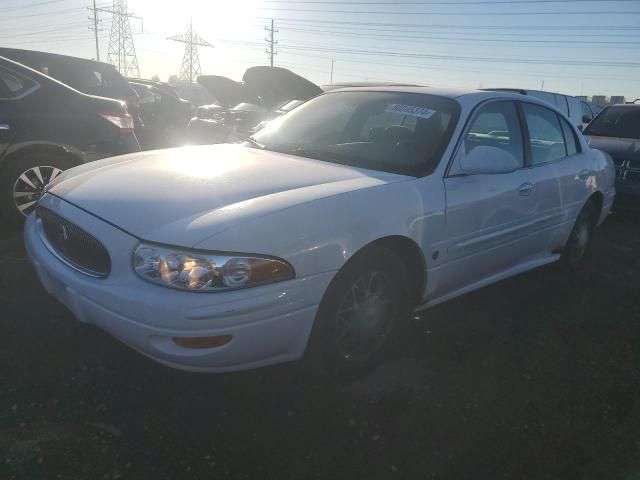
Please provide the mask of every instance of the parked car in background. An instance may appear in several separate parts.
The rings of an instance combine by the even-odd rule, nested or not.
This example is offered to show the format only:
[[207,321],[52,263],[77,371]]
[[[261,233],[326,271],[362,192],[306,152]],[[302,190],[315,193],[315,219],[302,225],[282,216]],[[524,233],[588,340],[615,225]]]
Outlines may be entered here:
[[590,146],[608,153],[612,158],[617,170],[616,188],[617,192],[616,207],[640,209],[640,104],[622,104],[607,107],[590,123],[584,133],[587,137]]
[[492,91],[504,91],[517,93],[537,98],[554,106],[570,119],[571,121],[581,132],[591,119],[587,116],[585,116],[581,102],[578,98],[572,96],[561,94],[543,91],[523,89],[505,88],[489,88],[483,90]]
[[277,117],[293,105],[289,102],[296,101],[302,102],[322,93],[322,89],[306,79],[286,69],[278,67],[259,67],[248,68],[241,83],[223,76],[200,76],[197,81],[202,85],[218,100],[218,104],[200,106],[195,117],[188,125],[189,138],[193,143],[206,144],[240,141],[255,132],[257,127],[265,122]]
[[186,142],[186,132],[187,126],[195,111],[193,104],[186,100],[179,98],[174,92],[169,89],[129,80],[129,83],[139,96],[139,110],[144,126],[137,132],[137,136],[143,149],[162,148],[180,146]]
[[125,101],[129,113],[133,118],[137,129],[142,126],[139,116],[139,106],[137,94],[131,87],[123,76],[110,64],[76,57],[37,51],[8,48],[0,48],[0,55],[20,63],[51,77],[83,93]]
[[178,96],[191,102],[196,107],[216,103],[217,99],[205,88],[201,85],[197,83],[180,83],[170,86],[174,87]]
[[580,102],[582,113],[582,118],[583,130],[592,121],[596,114],[589,104],[588,102],[581,100]]
[[41,73],[0,56],[0,213],[3,223],[18,224],[34,209],[48,182],[54,179],[68,168],[105,157],[139,151],[139,146],[133,130],[133,122],[124,102],[116,100],[83,94]]
[[578,265],[587,253],[595,227],[605,219],[615,196],[613,164],[607,154],[590,149],[580,132],[555,108],[533,97],[497,92],[382,87],[340,90],[317,96],[268,124],[244,144],[191,147],[152,152],[99,162],[95,168],[78,167],[59,176],[27,221],[24,234],[27,250],[44,286],[84,322],[92,322],[150,358],[178,369],[213,372],[253,368],[300,358],[305,352],[316,366],[333,375],[358,375],[374,366],[392,345],[412,309],[423,309],[518,273],[559,260],[569,267]]

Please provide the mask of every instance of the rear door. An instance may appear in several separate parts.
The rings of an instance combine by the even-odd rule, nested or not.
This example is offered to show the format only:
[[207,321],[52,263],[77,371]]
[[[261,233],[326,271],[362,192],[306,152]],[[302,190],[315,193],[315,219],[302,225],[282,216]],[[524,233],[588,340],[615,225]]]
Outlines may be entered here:
[[[533,254],[536,246],[527,240],[533,229],[534,212],[539,201],[524,160],[524,143],[519,115],[515,102],[501,100],[488,103],[478,108],[462,138],[448,175],[444,180],[446,195],[446,256],[440,268],[439,279],[435,294],[443,294],[474,283],[512,267]],[[465,174],[460,167],[461,159],[479,145],[486,145],[503,149],[520,160],[522,167],[513,172],[497,174]]]
[[587,193],[586,183],[592,173],[593,165],[589,158],[582,152],[574,130],[564,119],[554,111],[541,105],[523,102],[522,109],[526,127],[525,134],[530,152],[528,166],[528,170],[538,192],[537,219],[538,226],[546,234],[542,237],[550,250],[555,250],[562,245],[565,231],[581,209]]
[[29,79],[10,68],[4,66],[0,64],[0,156],[3,154],[16,136],[20,123],[17,117],[16,106],[20,101],[37,87],[37,83]]

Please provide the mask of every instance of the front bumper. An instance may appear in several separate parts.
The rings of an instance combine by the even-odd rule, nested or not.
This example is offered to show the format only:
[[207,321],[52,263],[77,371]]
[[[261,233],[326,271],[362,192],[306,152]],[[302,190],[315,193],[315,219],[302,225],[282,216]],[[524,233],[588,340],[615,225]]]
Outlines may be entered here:
[[[184,292],[154,285],[139,278],[131,269],[131,253],[139,240],[51,195],[42,198],[43,205],[77,224],[102,241],[112,257],[112,273],[105,279],[91,278],[69,267],[52,254],[43,243],[40,221],[32,214],[25,223],[25,240],[26,248],[39,277],[46,290],[69,308],[80,321],[94,324],[141,353],[165,365],[184,370],[208,372],[220,372],[253,368],[298,359],[304,354],[319,302],[333,276],[333,272],[244,290],[215,293]],[[173,341],[173,337],[205,337],[231,334],[232,341],[220,347],[197,349],[181,347]]]

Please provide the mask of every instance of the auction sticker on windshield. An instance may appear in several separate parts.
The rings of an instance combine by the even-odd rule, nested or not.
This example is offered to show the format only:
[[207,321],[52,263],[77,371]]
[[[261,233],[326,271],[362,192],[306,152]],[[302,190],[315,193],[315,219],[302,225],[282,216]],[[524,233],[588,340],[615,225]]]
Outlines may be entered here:
[[385,112],[399,113],[401,114],[419,117],[427,119],[431,117],[436,111],[432,109],[424,107],[410,105],[398,104],[391,104],[386,108]]

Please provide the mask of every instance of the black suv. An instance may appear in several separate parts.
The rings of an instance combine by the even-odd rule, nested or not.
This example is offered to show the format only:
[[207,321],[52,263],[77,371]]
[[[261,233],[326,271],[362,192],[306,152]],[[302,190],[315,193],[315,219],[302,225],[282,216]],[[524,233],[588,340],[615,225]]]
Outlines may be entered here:
[[138,112],[139,106],[138,97],[125,78],[110,64],[76,57],[37,51],[8,48],[0,48],[0,55],[29,67],[55,79],[83,93],[122,100],[127,103],[128,112],[133,116],[136,128],[142,126]]
[[585,129],[584,133],[591,148],[602,150],[610,155],[616,167],[616,194],[615,207],[626,209],[640,210],[640,104],[618,104],[607,107],[598,114]]
[[33,210],[46,185],[64,170],[80,164],[106,157],[138,151],[140,147],[134,133],[132,116],[127,113],[126,104],[122,101],[83,94],[60,82],[23,65],[0,56],[0,216],[6,222],[17,224]]

